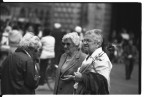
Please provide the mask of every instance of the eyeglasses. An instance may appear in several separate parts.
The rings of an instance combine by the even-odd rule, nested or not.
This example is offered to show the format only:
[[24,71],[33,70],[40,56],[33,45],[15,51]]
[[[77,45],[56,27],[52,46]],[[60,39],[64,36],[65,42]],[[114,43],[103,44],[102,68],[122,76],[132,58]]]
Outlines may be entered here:
[[65,46],[65,45],[70,46],[72,44],[70,43],[64,43],[63,41],[62,45]]
[[84,43],[85,41],[86,43],[93,42],[89,39],[85,39],[81,41]]

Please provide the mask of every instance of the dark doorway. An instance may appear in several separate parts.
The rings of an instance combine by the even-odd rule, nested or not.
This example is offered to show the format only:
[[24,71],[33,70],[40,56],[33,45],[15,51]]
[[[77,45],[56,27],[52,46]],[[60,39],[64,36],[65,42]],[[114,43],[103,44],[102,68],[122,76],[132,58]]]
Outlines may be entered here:
[[141,3],[112,3],[112,15],[111,28],[111,32],[113,32],[115,30],[117,34],[119,34],[122,28],[126,29],[129,34],[131,34],[131,32],[134,36],[134,41],[137,48],[139,52],[139,93],[141,93],[141,37],[142,32],[141,27],[142,23],[141,19],[142,21],[142,13],[141,15],[142,8]]
[[119,33],[119,31],[123,28],[125,28],[126,29],[128,33],[133,33],[136,40],[140,39],[141,41],[141,10],[142,6],[141,8],[141,3],[112,3],[112,14],[111,33],[114,30],[118,31],[116,32]]

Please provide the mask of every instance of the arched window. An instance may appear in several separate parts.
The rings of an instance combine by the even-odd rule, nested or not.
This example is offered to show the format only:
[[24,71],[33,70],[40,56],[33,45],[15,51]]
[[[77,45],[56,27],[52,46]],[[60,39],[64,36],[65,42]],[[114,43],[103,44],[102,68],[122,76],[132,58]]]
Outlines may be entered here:
[[24,8],[23,7],[20,11],[20,12],[19,16],[24,18],[25,16],[26,18],[26,12]]
[[45,26],[49,26],[50,24],[50,12],[51,11],[47,10],[45,16],[45,21],[44,22]]
[[35,9],[34,12],[35,15],[38,16],[38,9]]
[[40,20],[43,20],[44,12],[42,9],[40,12]]
[[48,9],[46,12],[45,20],[48,21],[50,18],[50,13]]
[[0,15],[10,15],[10,10],[6,7],[8,6],[2,5],[0,5]]

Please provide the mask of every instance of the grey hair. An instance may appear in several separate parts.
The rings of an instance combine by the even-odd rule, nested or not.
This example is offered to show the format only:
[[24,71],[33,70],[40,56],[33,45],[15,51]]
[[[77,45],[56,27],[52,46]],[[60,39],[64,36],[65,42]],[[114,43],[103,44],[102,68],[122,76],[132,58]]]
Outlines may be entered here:
[[62,41],[63,43],[65,39],[71,39],[73,43],[77,46],[81,45],[80,44],[80,38],[78,34],[76,33],[78,32],[71,32],[73,33],[69,33],[63,36]]
[[39,40],[38,36],[36,36],[32,33],[26,33],[22,39],[21,40],[19,44],[19,47],[23,47],[27,48],[28,47],[29,48],[30,47],[38,50],[39,49],[43,46],[42,45],[40,39]]
[[102,31],[101,29],[92,29],[94,30],[90,30],[85,33],[85,35],[89,35],[92,36],[95,42],[98,43],[99,47],[101,46],[103,42],[103,38]]

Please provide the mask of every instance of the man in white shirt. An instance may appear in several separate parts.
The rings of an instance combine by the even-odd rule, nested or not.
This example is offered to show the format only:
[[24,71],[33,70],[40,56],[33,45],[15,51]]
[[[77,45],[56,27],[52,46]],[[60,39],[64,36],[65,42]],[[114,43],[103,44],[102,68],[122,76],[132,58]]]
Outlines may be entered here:
[[[105,87],[107,87],[108,92],[104,92],[105,91],[103,87],[100,87],[100,88],[103,92],[100,92],[95,90],[93,91],[94,90],[89,90],[89,93],[92,94],[108,94],[110,89],[110,74],[112,67],[112,65],[106,53],[103,51],[101,46],[103,41],[102,32],[100,29],[93,29],[95,30],[90,30],[86,32],[84,38],[83,42],[84,48],[85,51],[88,52],[88,57],[83,61],[82,65],[75,74],[75,81],[79,83],[83,83],[83,86],[84,84],[86,88],[88,83],[85,82],[91,82],[91,80],[95,81],[93,85],[97,84],[95,82],[103,77],[103,78],[103,82],[106,78],[106,84],[102,85]],[[95,79],[88,79],[92,77],[88,76],[89,74],[93,75],[97,74],[101,76],[103,76],[101,77],[94,76],[98,78],[94,80]],[[75,84],[74,87],[76,89],[80,86],[77,84]],[[79,92],[80,91],[78,89],[77,94],[83,94]],[[90,85],[87,87],[91,87]],[[94,86],[97,87],[99,86]],[[89,73],[86,73],[87,72]],[[87,89],[86,90],[87,92]]]

